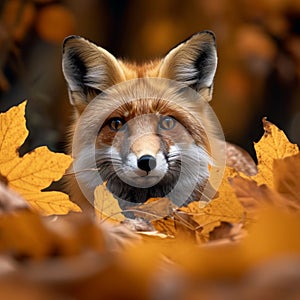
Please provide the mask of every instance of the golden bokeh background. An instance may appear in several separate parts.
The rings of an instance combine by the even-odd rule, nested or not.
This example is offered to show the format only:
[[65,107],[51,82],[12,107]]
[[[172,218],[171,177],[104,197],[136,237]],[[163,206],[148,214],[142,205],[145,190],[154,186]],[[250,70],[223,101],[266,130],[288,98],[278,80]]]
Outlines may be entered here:
[[81,35],[105,48],[118,57],[140,62],[162,56],[173,47],[194,33],[206,29],[212,30],[216,33],[219,61],[212,105],[223,127],[227,140],[239,144],[253,154],[253,141],[257,141],[263,133],[261,119],[266,116],[269,120],[284,130],[292,141],[300,145],[300,2],[296,0],[191,0],[187,1],[173,0],[154,0],[150,1],[122,0],[0,0],[0,111],[4,111],[25,99],[29,100],[27,110],[28,119],[27,124],[31,132],[26,147],[31,149],[44,143],[54,150],[63,150],[65,143],[65,131],[70,122],[71,108],[68,101],[66,88],[61,69],[61,45],[65,36],[72,34]]

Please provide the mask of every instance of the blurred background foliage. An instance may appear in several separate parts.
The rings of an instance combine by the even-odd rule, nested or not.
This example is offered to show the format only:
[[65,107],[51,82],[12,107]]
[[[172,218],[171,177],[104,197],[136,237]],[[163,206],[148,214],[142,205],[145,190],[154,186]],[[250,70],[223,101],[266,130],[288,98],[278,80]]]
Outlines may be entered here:
[[208,28],[216,33],[219,61],[212,105],[223,127],[227,140],[239,144],[253,154],[253,141],[257,141],[262,133],[261,119],[265,116],[285,131],[293,142],[300,143],[300,0],[262,0],[258,1],[244,0],[153,0],[149,1],[125,0],[0,0],[0,111],[4,111],[25,99],[29,99],[27,110],[27,125],[31,131],[27,146],[31,149],[39,145],[46,144],[53,150],[63,150],[66,138],[66,130],[71,119],[71,107],[68,101],[67,92],[61,69],[61,43],[67,35],[74,34],[83,36],[112,52],[115,56],[140,62],[162,56],[171,48],[194,33]]

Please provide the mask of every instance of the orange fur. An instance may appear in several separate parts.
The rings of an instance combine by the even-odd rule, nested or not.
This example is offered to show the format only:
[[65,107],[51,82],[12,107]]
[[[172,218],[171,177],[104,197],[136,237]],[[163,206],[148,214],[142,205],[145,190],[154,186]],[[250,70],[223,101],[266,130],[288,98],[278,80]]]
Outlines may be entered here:
[[[204,104],[211,100],[214,75],[216,71],[217,59],[214,35],[206,31],[197,34],[173,49],[162,59],[139,65],[119,60],[107,51],[80,37],[70,37],[65,40],[63,58],[63,71],[68,84],[70,100],[75,109],[75,117],[71,135],[80,150],[74,157],[75,162],[85,159],[84,154],[88,157],[90,153],[84,150],[89,147],[94,136],[96,136],[96,151],[100,151],[98,155],[99,165],[99,174],[108,180],[107,186],[116,197],[132,202],[145,202],[147,196],[165,196],[175,185],[174,178],[179,178],[179,165],[178,161],[181,151],[189,163],[184,180],[188,183],[196,178],[195,187],[188,200],[199,199],[207,182],[209,157],[211,152],[210,137],[214,135],[213,131],[214,127]],[[71,198],[82,207],[84,211],[91,212],[92,208],[78,184],[78,175],[67,176]],[[151,179],[151,173],[161,175],[161,181],[148,188],[135,188],[123,182],[128,177],[131,182]],[[144,78],[165,78],[177,82],[179,87],[174,88],[167,80],[153,81],[142,80],[136,82],[131,80]],[[120,173],[124,169],[125,178],[117,177],[112,165],[113,159],[117,160]],[[114,130],[111,121],[116,119],[122,129]],[[117,158],[107,158],[107,150],[113,150]],[[95,179],[87,176],[83,185],[87,186]],[[194,166],[201,171],[199,175],[193,175]],[[104,120],[99,129],[97,123],[103,116]],[[150,168],[150,158],[156,163]],[[90,187],[88,191],[92,196],[94,190]],[[171,128],[166,128],[164,124],[172,124]],[[128,103],[128,97],[136,100]],[[84,122],[79,120],[83,114]],[[190,92],[186,87],[190,88],[194,93]],[[93,108],[88,108],[92,102]],[[81,162],[83,170],[85,165]]]

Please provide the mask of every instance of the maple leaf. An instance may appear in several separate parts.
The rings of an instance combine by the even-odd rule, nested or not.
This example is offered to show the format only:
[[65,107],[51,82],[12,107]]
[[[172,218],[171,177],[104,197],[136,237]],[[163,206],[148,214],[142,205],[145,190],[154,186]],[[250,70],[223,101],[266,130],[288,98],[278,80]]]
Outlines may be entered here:
[[106,188],[106,184],[104,182],[103,184],[97,187],[96,188],[94,192],[94,207],[97,219],[101,221],[109,220],[107,221],[109,221],[117,224],[125,220],[125,218],[119,205],[117,200],[113,197],[112,193]]
[[254,144],[258,162],[258,174],[251,178],[259,184],[268,184],[271,188],[274,185],[273,180],[273,163],[274,159],[281,159],[298,153],[299,151],[298,146],[294,144],[290,143],[288,139],[282,130],[278,129],[275,125],[268,121],[264,118],[263,120],[264,134],[260,141]]
[[16,191],[26,199],[32,208],[43,214],[66,214],[71,210],[76,211],[80,211],[79,207],[70,201],[68,195],[61,192],[52,191],[42,192],[42,190],[48,187],[52,182],[60,179],[70,164],[72,160],[70,156],[64,154],[51,152],[46,146],[40,147],[31,152],[26,154],[22,157],[19,156],[18,150],[28,136],[28,131],[25,125],[25,111],[26,101],[17,106],[12,108],[5,113],[0,114],[0,180],[4,181],[9,187]]
[[[232,224],[239,224],[243,227],[249,220],[249,219],[243,206],[241,205],[228,181],[228,177],[232,176],[237,173],[232,168],[226,168],[225,170],[223,179],[216,198],[209,203],[201,201],[191,202],[188,206],[179,208],[170,212],[170,206],[163,207],[169,209],[169,213],[157,220],[152,220],[152,224],[156,230],[169,236],[181,239],[189,239],[198,242],[206,242],[210,240],[210,233],[216,228],[225,222]],[[224,231],[224,235],[228,235],[228,233]],[[219,234],[219,238],[222,238],[222,234]],[[158,211],[156,215],[159,215]]]
[[208,241],[210,232],[216,227],[220,226],[221,222],[236,223],[240,223],[245,224],[247,220],[247,216],[245,210],[235,195],[234,191],[228,182],[228,178],[236,174],[234,170],[230,168],[225,168],[224,175],[223,179],[219,188],[217,197],[210,202],[201,207],[198,202],[193,202],[189,204],[186,208],[182,208],[179,210],[192,214],[193,218],[202,228],[201,234],[201,241]]
[[265,133],[259,142],[255,144],[258,160],[258,171],[257,175],[250,177],[241,174],[230,180],[230,184],[235,191],[236,195],[247,211],[248,215],[254,218],[258,218],[258,212],[268,206],[278,207],[284,210],[291,211],[300,211],[300,194],[299,183],[300,154],[297,145],[290,143],[285,134],[274,125],[264,119],[264,125]]

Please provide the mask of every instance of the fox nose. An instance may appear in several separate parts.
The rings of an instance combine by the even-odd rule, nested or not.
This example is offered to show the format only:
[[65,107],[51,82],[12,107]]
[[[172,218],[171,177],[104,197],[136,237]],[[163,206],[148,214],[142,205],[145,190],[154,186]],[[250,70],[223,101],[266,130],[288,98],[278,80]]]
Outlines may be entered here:
[[137,162],[138,168],[142,170],[147,172],[147,173],[154,169],[155,169],[156,165],[156,158],[150,155],[144,155],[140,157]]

